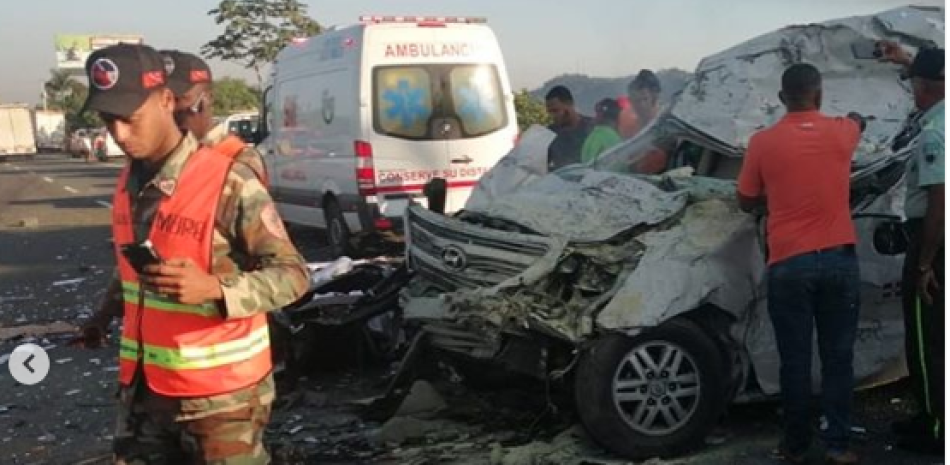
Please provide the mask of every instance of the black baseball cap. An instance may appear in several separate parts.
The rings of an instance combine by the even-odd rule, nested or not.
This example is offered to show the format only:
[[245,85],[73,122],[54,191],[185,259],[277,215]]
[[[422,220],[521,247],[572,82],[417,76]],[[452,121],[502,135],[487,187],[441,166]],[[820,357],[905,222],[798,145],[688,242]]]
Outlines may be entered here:
[[192,54],[175,50],[164,50],[160,52],[163,57],[166,75],[168,76],[168,87],[174,92],[176,96],[181,96],[196,84],[212,82],[212,74],[210,68],[204,60],[197,56]]
[[129,116],[141,107],[153,91],[166,85],[166,78],[161,55],[154,49],[146,45],[130,44],[117,44],[93,52],[86,61],[85,69],[89,82],[89,92],[82,111],[92,110],[122,116]]
[[595,107],[595,113],[600,117],[606,118],[614,121],[618,119],[621,112],[621,108],[619,103],[617,100],[610,98],[605,98],[597,103]]
[[945,49],[934,48],[921,48],[916,55],[909,69],[908,77],[917,77],[929,80],[940,81],[944,80]]

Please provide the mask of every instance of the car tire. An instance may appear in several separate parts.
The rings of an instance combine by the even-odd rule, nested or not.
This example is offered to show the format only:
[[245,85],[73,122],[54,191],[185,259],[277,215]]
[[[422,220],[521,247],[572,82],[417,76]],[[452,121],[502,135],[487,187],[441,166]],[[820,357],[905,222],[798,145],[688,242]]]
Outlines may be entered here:
[[336,200],[330,199],[325,204],[324,212],[326,228],[326,240],[331,250],[331,254],[335,257],[346,256],[352,256],[354,251],[351,242],[351,235],[344,216],[340,207]]
[[702,445],[706,436],[716,424],[727,405],[728,373],[717,345],[700,327],[685,319],[671,321],[631,338],[620,334],[609,334],[600,338],[582,352],[575,378],[575,404],[582,423],[595,441],[609,450],[633,460],[680,455]]

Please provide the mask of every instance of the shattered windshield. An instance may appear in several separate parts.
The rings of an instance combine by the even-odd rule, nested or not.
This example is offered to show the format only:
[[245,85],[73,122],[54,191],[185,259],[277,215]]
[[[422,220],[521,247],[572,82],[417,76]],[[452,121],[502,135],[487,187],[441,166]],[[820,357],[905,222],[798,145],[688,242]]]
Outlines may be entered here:
[[655,121],[640,134],[614,147],[592,162],[590,166],[599,171],[636,175],[647,175],[660,174],[675,166],[672,162],[677,153],[677,138],[664,129],[663,121]]

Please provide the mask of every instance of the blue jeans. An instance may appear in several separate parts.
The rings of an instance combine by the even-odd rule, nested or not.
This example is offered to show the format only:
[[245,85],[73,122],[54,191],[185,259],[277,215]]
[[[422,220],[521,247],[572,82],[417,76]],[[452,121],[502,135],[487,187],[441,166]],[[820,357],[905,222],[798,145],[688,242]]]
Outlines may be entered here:
[[784,433],[785,449],[796,454],[804,452],[811,443],[813,419],[810,406],[812,393],[811,375],[813,330],[817,330],[819,353],[822,366],[821,405],[829,426],[822,436],[829,450],[842,451],[848,449],[851,424],[851,406],[854,386],[853,359],[860,304],[860,279],[857,258],[853,249],[808,253],[792,257],[770,266],[768,270],[768,306],[774,329],[781,362],[780,381],[785,418]]

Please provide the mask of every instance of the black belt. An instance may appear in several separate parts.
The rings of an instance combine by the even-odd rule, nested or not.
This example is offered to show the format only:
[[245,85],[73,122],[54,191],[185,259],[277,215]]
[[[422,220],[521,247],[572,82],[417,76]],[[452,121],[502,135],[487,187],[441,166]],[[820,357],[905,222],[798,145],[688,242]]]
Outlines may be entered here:
[[852,244],[845,244],[841,245],[825,248],[819,249],[810,252],[816,254],[842,253],[855,253],[855,246]]

